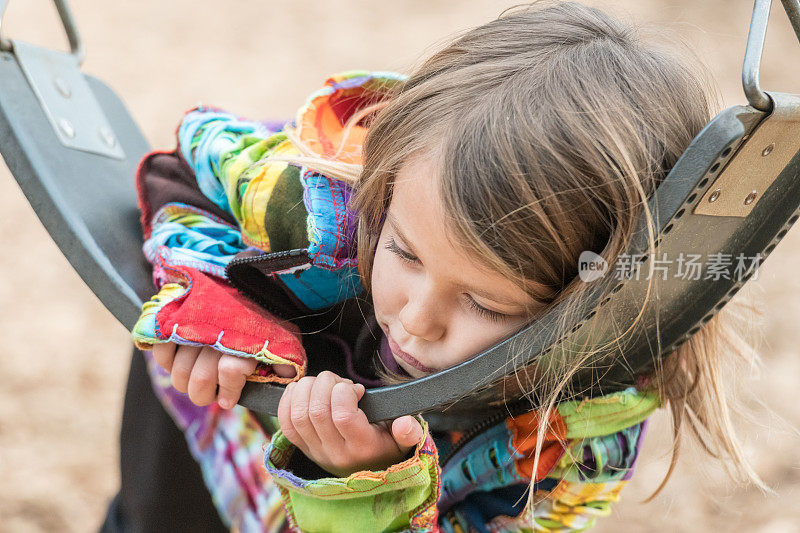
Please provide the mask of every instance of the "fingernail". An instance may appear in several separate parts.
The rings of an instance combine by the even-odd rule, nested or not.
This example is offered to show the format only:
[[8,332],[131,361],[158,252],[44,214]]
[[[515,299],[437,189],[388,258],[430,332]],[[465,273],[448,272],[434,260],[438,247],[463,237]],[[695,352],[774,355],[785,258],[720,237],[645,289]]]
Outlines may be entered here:
[[224,408],[225,409],[229,409],[233,407],[233,402],[229,399],[225,398],[227,399],[220,399],[218,403],[219,403],[220,407]]

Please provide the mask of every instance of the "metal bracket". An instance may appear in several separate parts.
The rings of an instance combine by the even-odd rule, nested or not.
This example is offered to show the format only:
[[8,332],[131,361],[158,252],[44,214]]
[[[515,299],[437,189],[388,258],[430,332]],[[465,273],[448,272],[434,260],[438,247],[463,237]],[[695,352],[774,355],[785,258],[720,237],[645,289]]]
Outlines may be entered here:
[[[772,104],[767,94],[761,89],[759,81],[759,73],[768,21],[772,0],[755,0],[743,63],[742,78],[743,88],[749,104],[760,111],[771,112]],[[800,41],[800,0],[781,0],[796,36]]]
[[[8,40],[0,33],[0,51],[13,54],[61,143],[66,147],[118,159],[125,159],[125,154],[111,126],[79,68],[85,56],[84,49],[77,28],[66,0],[54,0],[70,45],[70,53],[47,49],[17,40]],[[4,13],[10,0],[0,0],[0,31]]]
[[[797,96],[779,93],[769,93],[773,110],[771,114],[762,121],[751,135],[743,140],[735,157],[731,158],[730,163],[719,175],[694,209],[694,213],[705,215],[746,217],[800,149],[800,100]],[[709,170],[710,175],[717,170],[721,162],[716,162]]]
[[16,40],[12,42],[15,56],[26,78],[60,141],[64,146],[117,159],[125,159],[125,154],[111,126],[79,68],[78,59],[75,55],[43,48]]

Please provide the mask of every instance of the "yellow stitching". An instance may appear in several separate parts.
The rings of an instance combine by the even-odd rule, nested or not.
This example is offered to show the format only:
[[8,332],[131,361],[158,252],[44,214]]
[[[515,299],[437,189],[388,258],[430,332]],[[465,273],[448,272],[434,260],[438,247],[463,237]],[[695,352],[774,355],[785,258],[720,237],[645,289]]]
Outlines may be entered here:
[[598,404],[622,403],[622,396],[611,396],[613,397],[603,398],[602,397],[593,399],[589,398],[584,398],[577,407],[575,412],[578,414],[586,403],[590,402]]

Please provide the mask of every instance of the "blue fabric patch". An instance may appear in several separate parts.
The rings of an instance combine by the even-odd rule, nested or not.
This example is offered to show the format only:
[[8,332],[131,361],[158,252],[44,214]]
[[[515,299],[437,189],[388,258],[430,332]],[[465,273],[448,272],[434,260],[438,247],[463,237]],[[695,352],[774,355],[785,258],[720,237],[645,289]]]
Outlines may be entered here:
[[473,439],[457,452],[444,466],[441,477],[442,489],[440,500],[440,509],[446,509],[455,502],[463,500],[467,494],[477,491],[486,491],[518,482],[528,482],[517,473],[515,457],[512,453],[513,448],[510,443],[511,437],[503,421]]
[[[517,517],[523,512],[529,488],[528,483],[520,483],[488,491],[482,491],[474,492],[468,496],[440,520],[443,532],[453,533],[455,529],[453,523],[457,523],[462,531],[474,531],[482,533],[491,533],[486,525],[498,516]],[[535,490],[551,491],[558,484],[557,480],[546,478],[535,484]]]
[[334,271],[327,270],[319,267],[312,266],[304,269],[297,269],[291,272],[277,274],[278,278],[300,299],[303,304],[313,310],[319,310],[355,296],[363,290],[358,275],[357,268],[353,267],[344,268]]
[[355,213],[348,212],[347,208],[352,192],[351,188],[339,180],[333,180],[315,172],[307,171],[300,177],[304,190],[304,202],[308,215],[308,236],[309,244],[308,251],[313,264],[330,269],[334,269],[356,265],[355,235],[356,227]]
[[247,248],[238,229],[220,221],[213,215],[202,210],[185,204],[174,202],[165,205],[154,215],[151,236],[143,243],[143,253],[150,263],[154,263],[158,254],[171,265],[184,265],[225,279],[225,267],[239,252]]

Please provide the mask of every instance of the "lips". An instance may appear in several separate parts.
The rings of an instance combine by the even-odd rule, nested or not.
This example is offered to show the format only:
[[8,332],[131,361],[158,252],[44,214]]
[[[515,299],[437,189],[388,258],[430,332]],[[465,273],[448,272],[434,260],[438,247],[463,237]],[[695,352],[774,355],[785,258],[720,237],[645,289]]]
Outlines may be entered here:
[[433,373],[437,371],[424,365],[411,355],[401,350],[399,346],[387,332],[387,339],[391,352],[413,367],[425,373]]

